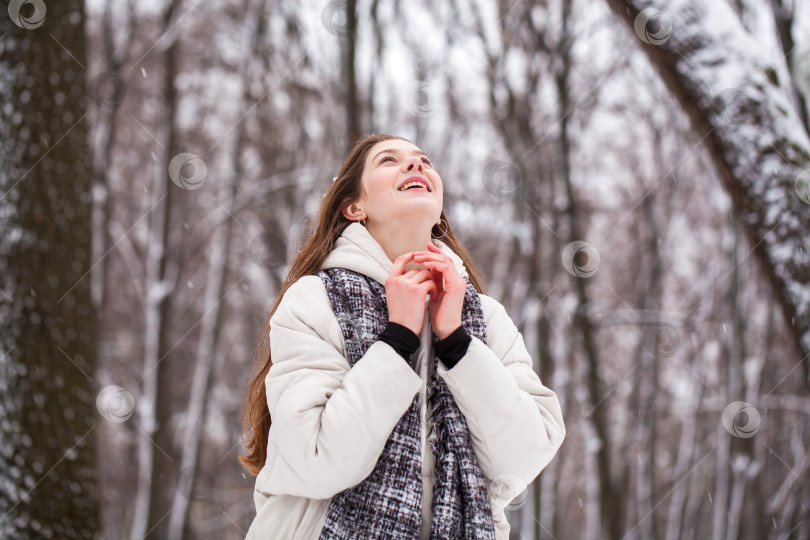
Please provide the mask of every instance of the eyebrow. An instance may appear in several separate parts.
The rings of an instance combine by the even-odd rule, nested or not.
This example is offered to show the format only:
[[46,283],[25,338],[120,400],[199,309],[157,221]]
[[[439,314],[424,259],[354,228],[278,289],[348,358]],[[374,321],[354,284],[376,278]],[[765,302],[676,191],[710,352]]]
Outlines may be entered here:
[[[400,151],[395,149],[386,149],[377,153],[372,160],[372,162],[376,161],[376,160],[381,154],[386,153],[400,153]],[[414,151],[411,155],[421,155],[426,157],[430,160],[429,156],[422,151],[420,150],[416,150],[418,151]]]

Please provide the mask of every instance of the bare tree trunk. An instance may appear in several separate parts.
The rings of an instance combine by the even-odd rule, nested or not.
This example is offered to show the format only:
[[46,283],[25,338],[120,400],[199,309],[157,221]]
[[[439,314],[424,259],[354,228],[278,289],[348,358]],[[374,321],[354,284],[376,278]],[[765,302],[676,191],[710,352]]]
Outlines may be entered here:
[[[173,189],[168,174],[170,155],[175,147],[175,114],[177,98],[175,88],[178,34],[174,31],[162,39],[169,40],[164,50],[163,107],[162,119],[156,131],[156,139],[162,147],[156,154],[149,227],[149,239],[146,257],[146,306],[144,336],[144,374],[142,378],[142,391],[138,406],[141,436],[138,440],[138,481],[131,534],[131,540],[141,540],[147,536],[158,537],[162,531],[155,530],[168,514],[160,499],[162,485],[155,452],[156,447],[167,460],[173,461],[167,453],[168,446],[157,435],[158,430],[167,431],[164,420],[168,416],[163,405],[165,397],[161,395],[161,378],[170,295],[173,284],[167,258],[169,239],[169,222]],[[173,0],[164,16],[164,31],[170,31],[182,0]]]
[[[771,531],[771,536],[775,538],[793,538],[796,531],[806,517],[806,508],[801,508],[802,493],[807,483],[805,479],[810,469],[810,458],[803,443],[804,427],[792,430],[790,437],[790,444],[792,451],[793,463],[789,467],[788,473],[766,510],[773,517],[774,525]],[[798,488],[799,492],[796,496],[787,496],[794,488]]]
[[[810,230],[809,194],[806,185],[801,195],[796,192],[803,185],[796,180],[810,161],[810,141],[800,119],[775,80],[776,71],[761,52],[761,48],[744,29],[729,6],[723,2],[698,3],[682,1],[607,0],[608,5],[632,28],[637,25],[640,37],[649,43],[639,42],[700,133],[708,133],[705,140],[709,154],[718,170],[755,254],[771,284],[800,355],[805,358],[805,384],[810,389],[810,298],[804,292],[810,284],[810,241],[805,231]],[[655,8],[664,13],[650,24],[650,11],[642,12],[643,8]],[[662,36],[669,26],[654,26],[671,20],[671,34]],[[716,20],[725,20],[721,28],[712,23]]]
[[[636,356],[639,367],[634,374],[634,394],[638,395],[637,408],[638,413],[634,433],[634,446],[636,455],[635,496],[635,503],[638,537],[651,540],[657,537],[653,509],[655,498],[653,480],[655,476],[655,397],[658,391],[657,364],[661,351],[660,342],[664,336],[658,336],[664,326],[656,324],[643,330]],[[653,309],[660,310],[662,280],[661,255],[658,242],[660,234],[656,221],[656,213],[660,213],[660,209],[653,209],[654,199],[646,196],[642,203],[648,236],[644,252],[649,264],[649,273],[646,280],[641,280],[647,284],[638,304],[642,310]],[[660,139],[656,133],[656,149],[660,148]],[[672,199],[662,197],[666,202]],[[657,162],[662,162],[659,154]]]
[[[571,395],[572,371],[569,362],[563,360],[555,365],[551,345],[553,324],[552,320],[557,312],[550,296],[553,289],[545,291],[540,303],[540,315],[538,319],[538,361],[540,365],[540,377],[555,388],[562,410],[566,411],[569,395]],[[535,539],[547,538],[555,532],[559,535],[559,528],[563,521],[558,515],[564,510],[564,505],[558,504],[564,493],[558,480],[567,460],[568,453],[562,451],[546,470],[534,488],[537,493]],[[552,231],[558,230],[561,218],[560,212],[552,206]],[[550,182],[549,200],[555,200],[557,189],[557,182]],[[556,271],[551,279],[556,280],[561,270],[559,264],[553,266]],[[550,241],[556,245],[559,239],[555,237]]]
[[[676,330],[662,321],[640,321],[643,326],[635,357],[637,369],[634,374],[634,385],[633,394],[636,398],[635,406],[629,409],[638,413],[634,417],[635,428],[626,430],[633,441],[632,450],[637,456],[635,472],[635,525],[632,529],[639,538],[652,539],[660,536],[654,512],[656,497],[654,480],[656,476],[656,397],[659,393],[658,369],[659,361],[672,354],[670,332]],[[662,234],[667,228],[673,204],[673,184],[667,182],[656,195],[644,197],[640,203],[643,214],[636,228],[646,241],[640,246],[642,251],[635,256],[644,269],[641,279],[637,279],[641,286],[640,294],[634,305],[639,306],[641,312],[649,311],[659,313],[664,309],[662,303],[664,274],[663,255],[660,245]],[[665,150],[661,130],[657,125],[654,118],[647,116],[645,120],[652,131],[652,150],[655,162],[659,164],[665,163]],[[643,174],[638,173],[639,189],[648,192]],[[630,477],[629,467],[620,466],[623,470],[622,481],[628,481]]]
[[[484,33],[484,17],[478,6],[473,6],[477,33],[484,46],[489,67],[486,71],[490,100],[490,116],[498,133],[503,139],[510,162],[489,162],[483,179],[487,193],[513,206],[519,227],[529,228],[530,245],[522,245],[522,235],[515,234],[510,241],[499,244],[490,290],[494,297],[509,296],[502,302],[521,315],[517,325],[527,337],[536,341],[537,372],[543,381],[549,382],[555,377],[551,349],[549,294],[553,291],[545,284],[554,283],[561,270],[556,261],[547,262],[542,255],[558,248],[559,238],[556,232],[559,221],[553,204],[555,192],[555,173],[554,152],[535,151],[536,141],[542,137],[533,126],[534,121],[545,114],[536,102],[542,74],[536,63],[527,66],[521,76],[526,82],[515,87],[504,74],[503,55],[488,50]],[[572,37],[566,30],[560,38],[555,49],[546,48],[545,30],[536,28],[530,14],[537,9],[545,9],[541,2],[532,1],[519,6],[526,15],[514,14],[526,31],[514,32],[513,23],[507,19],[509,6],[498,3],[500,31],[505,48],[517,50],[529,56],[540,55],[554,57],[568,54]],[[520,531],[529,511],[534,509],[533,522],[534,534],[539,539],[543,534],[543,522],[551,529],[555,528],[554,514],[556,510],[554,494],[558,486],[554,481],[560,464],[555,462],[531,485],[530,502],[508,517],[514,531]],[[451,107],[451,118],[462,124],[467,120],[458,116],[458,109]],[[506,98],[499,100],[495,96],[502,90]],[[549,220],[555,223],[549,235]],[[451,90],[449,99],[452,103],[455,98]],[[571,9],[564,14],[567,23]]]
[[[746,321],[743,315],[745,311],[742,305],[739,270],[739,259],[740,237],[738,228],[733,223],[734,244],[731,262],[733,266],[730,278],[729,297],[732,318],[730,343],[731,341],[730,367],[728,371],[730,382],[730,400],[748,400],[756,397],[758,388],[751,389],[747,388],[743,370],[745,360],[747,355],[744,337],[746,333]],[[731,467],[731,481],[728,506],[725,520],[726,524],[726,540],[733,540],[740,537],[740,526],[742,515],[751,458],[754,452],[753,443],[750,439],[733,439],[732,444],[731,461],[726,465]]]
[[[801,518],[802,520],[797,526],[794,531],[797,538],[806,538],[810,537],[810,524],[807,523],[806,514]],[[799,506],[805,509],[808,508],[808,501],[810,501],[810,489],[806,482],[800,492],[799,499],[800,501]]]
[[698,538],[707,538],[706,522],[710,523],[710,510],[715,501],[710,488],[710,474],[699,474],[699,467],[708,467],[708,461],[701,462],[706,453],[707,434],[705,431],[698,436],[698,443],[695,448],[695,454],[690,457],[690,466],[687,472],[688,478],[684,483],[689,483],[692,496],[688,498],[681,537],[685,539]]
[[732,477],[729,502],[728,515],[726,526],[726,540],[733,540],[741,537],[740,524],[742,515],[746,486],[746,480],[745,476],[748,468],[748,460],[740,457],[735,457],[731,463]]
[[[585,521],[581,538],[585,540],[602,537],[603,533],[602,506],[602,497],[600,487],[600,479],[597,453],[599,449],[593,443],[598,444],[598,435],[594,429],[593,419],[588,417],[584,422],[586,445],[584,460],[585,489],[586,493],[585,502]],[[580,404],[587,408],[593,405],[588,401],[584,401]]]
[[94,126],[94,140],[92,149],[94,174],[93,197],[93,260],[96,261],[91,272],[91,287],[93,303],[99,313],[103,313],[106,285],[109,217],[110,207],[109,181],[110,167],[115,137],[117,111],[126,96],[126,89],[120,71],[128,56],[127,52],[134,32],[135,17],[132,2],[128,2],[129,24],[125,27],[124,52],[116,55],[113,35],[112,2],[105,5],[102,21],[102,34],[104,45],[104,70],[93,78],[89,89],[91,98],[97,105],[97,114]]
[[[681,431],[676,461],[672,473],[672,480],[675,484],[672,491],[667,519],[666,540],[678,540],[689,537],[684,534],[688,520],[686,505],[689,501],[689,480],[681,482],[691,468],[697,449],[699,420],[698,415],[704,392],[705,366],[704,362],[693,362],[689,368],[697,370],[693,381],[690,401],[684,404],[685,416]],[[699,355],[688,353],[687,357],[695,358]]]
[[[725,529],[729,488],[729,464],[731,456],[731,436],[725,436],[721,433],[717,450],[715,456],[715,470],[714,487],[712,491],[713,504],[712,509],[712,540],[722,540],[725,536]],[[731,354],[727,346],[723,346],[721,355],[726,357],[727,362],[725,368],[731,371],[733,362],[730,358]],[[733,401],[733,394],[726,393],[724,397],[727,402]]]
[[[601,526],[611,540],[618,540],[621,535],[621,516],[624,500],[620,491],[614,488],[611,476],[610,455],[611,448],[608,433],[606,410],[600,385],[599,360],[598,349],[595,339],[595,330],[587,313],[589,298],[587,290],[588,278],[576,277],[573,282],[578,302],[575,314],[574,324],[580,330],[586,370],[585,375],[585,382],[592,412],[590,420],[597,447],[594,455],[597,478]],[[562,174],[567,202],[566,212],[568,220],[569,242],[582,240],[582,223],[571,179],[570,164],[570,141],[568,133],[569,118],[571,105],[570,101],[569,82],[571,63],[570,54],[561,54],[562,68],[554,75],[557,87],[560,154],[562,162]],[[564,27],[570,19],[571,0],[563,0],[562,5]],[[563,30],[563,35],[567,35],[567,31]]]
[[[714,503],[712,509],[712,539],[721,540],[726,536],[727,517],[731,478],[730,470],[732,455],[732,437],[721,434],[718,449],[715,455],[715,486],[713,492]],[[735,329],[724,324],[724,342],[722,348],[726,362],[721,370],[727,374],[725,400],[729,402],[742,399],[741,375],[736,341],[733,335]],[[732,304],[732,315],[737,302],[736,283],[738,278],[737,241],[736,228],[732,226],[732,230],[735,235],[735,244],[729,260],[729,265],[731,269],[731,281],[726,299]],[[728,338],[729,330],[732,335]]]
[[[794,489],[801,488],[807,477],[810,472],[810,457],[801,445],[801,438],[797,438],[796,431],[792,436],[794,439],[790,442],[794,448],[794,456],[796,456],[796,462],[790,467],[790,471],[784,477],[782,482],[766,508],[766,512],[773,516],[778,516],[780,512],[784,512],[784,508],[788,505],[790,500],[794,500],[798,497],[790,497],[791,493]],[[795,448],[802,448],[797,452]]]
[[[558,514],[565,509],[563,504],[560,504],[563,493],[559,481],[560,473],[566,465],[569,454],[565,452],[560,452],[551,465],[544,470],[539,482],[535,484],[535,492],[537,512],[535,518],[535,539],[559,537],[559,525],[563,520],[558,518]],[[571,382],[571,370],[569,364],[563,360],[555,369],[552,378],[542,379],[547,384],[555,389],[562,410],[567,411]],[[538,344],[539,349],[548,346]],[[540,339],[544,339],[542,332]],[[541,377],[545,376],[541,372]]]
[[[238,126],[232,152],[233,173],[227,198],[221,205],[221,219],[212,239],[200,334],[185,424],[186,430],[180,464],[178,488],[174,493],[169,524],[168,538],[175,540],[180,540],[184,538],[192,494],[197,492],[194,483],[198,478],[200,445],[204,435],[206,404],[209,392],[211,375],[219,342],[223,298],[227,295],[225,288],[236,197],[243,171],[241,158],[246,142],[246,121],[241,121]],[[253,27],[250,51],[241,67],[242,93],[242,110],[248,110],[251,104],[250,85],[253,74],[250,67],[257,55],[266,26],[265,10],[266,0],[254,0],[248,11],[247,21],[252,21]]]
[[86,116],[86,53],[84,1],[66,0],[46,4],[5,2],[0,20],[0,70],[2,74],[0,123],[0,345],[0,538],[26,539],[43,538],[93,539],[99,536],[99,507],[95,428],[108,403],[96,408],[97,390],[95,386],[97,315],[92,302],[89,274],[93,265],[91,207],[92,175]]
[[[754,437],[754,464],[756,473],[752,475],[750,505],[754,510],[745,514],[748,519],[747,528],[755,538],[767,538],[770,527],[769,518],[766,513],[766,493],[762,473],[766,465],[767,452],[764,437]],[[773,355],[776,330],[775,325],[776,316],[773,309],[768,311],[765,339],[761,354],[762,364],[759,368],[758,379],[759,384],[767,383],[762,378],[762,371],[765,366],[771,366],[774,360],[771,356]],[[767,403],[761,403],[767,408]]]
[[359,102],[356,75],[357,21],[357,9],[356,0],[347,0],[345,6],[347,27],[346,44],[344,51],[344,64],[345,68],[343,77],[346,90],[346,126],[348,139],[347,144],[347,152],[353,147],[355,142],[362,136],[360,115],[361,111]]

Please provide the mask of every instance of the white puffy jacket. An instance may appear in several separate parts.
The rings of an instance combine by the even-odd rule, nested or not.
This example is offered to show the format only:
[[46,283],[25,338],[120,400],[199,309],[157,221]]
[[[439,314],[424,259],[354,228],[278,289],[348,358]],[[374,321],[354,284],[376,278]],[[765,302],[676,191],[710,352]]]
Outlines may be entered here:
[[[423,491],[421,539],[429,539],[434,456],[424,443],[430,427],[426,418],[426,382],[437,368],[466,419],[478,463],[487,481],[498,540],[508,540],[509,526],[503,509],[533,481],[551,460],[564,440],[565,430],[560,405],[555,393],[541,383],[518,329],[497,300],[479,293],[486,323],[487,345],[474,336],[466,355],[449,371],[442,363],[427,365],[432,345],[427,302],[415,372],[391,346],[378,340],[351,369],[347,360],[342,333],[321,279],[313,274],[298,279],[287,291],[270,321],[271,367],[266,378],[267,398],[271,417],[266,464],[256,478],[254,497],[257,514],[247,534],[247,540],[317,540],[332,496],[361,482],[371,473],[393,429],[418,392],[420,405]],[[360,272],[384,284],[394,264],[362,224],[352,223],[345,229],[322,268],[340,267]],[[460,276],[468,276],[461,259],[444,243],[434,238],[434,243],[453,259]]]

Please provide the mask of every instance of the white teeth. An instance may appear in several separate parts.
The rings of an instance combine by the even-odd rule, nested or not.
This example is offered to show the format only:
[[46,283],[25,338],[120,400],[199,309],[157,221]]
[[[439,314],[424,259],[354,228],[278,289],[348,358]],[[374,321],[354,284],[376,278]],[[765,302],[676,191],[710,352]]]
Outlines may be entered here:
[[415,185],[423,188],[427,189],[425,185],[420,182],[409,182],[401,187],[399,191],[404,191],[408,189],[410,187]]

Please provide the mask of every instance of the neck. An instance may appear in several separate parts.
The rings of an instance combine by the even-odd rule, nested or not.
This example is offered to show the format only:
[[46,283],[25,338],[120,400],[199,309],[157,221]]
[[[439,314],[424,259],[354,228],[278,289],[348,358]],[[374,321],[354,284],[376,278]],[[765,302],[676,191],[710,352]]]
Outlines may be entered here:
[[[432,224],[424,224],[416,225],[415,230],[413,222],[406,225],[390,221],[379,224],[369,224],[367,228],[369,232],[381,246],[391,261],[395,261],[398,257],[404,254],[417,251],[428,251],[427,243],[431,241],[431,234]],[[422,264],[411,261],[404,266],[406,271],[417,268],[425,268]]]

